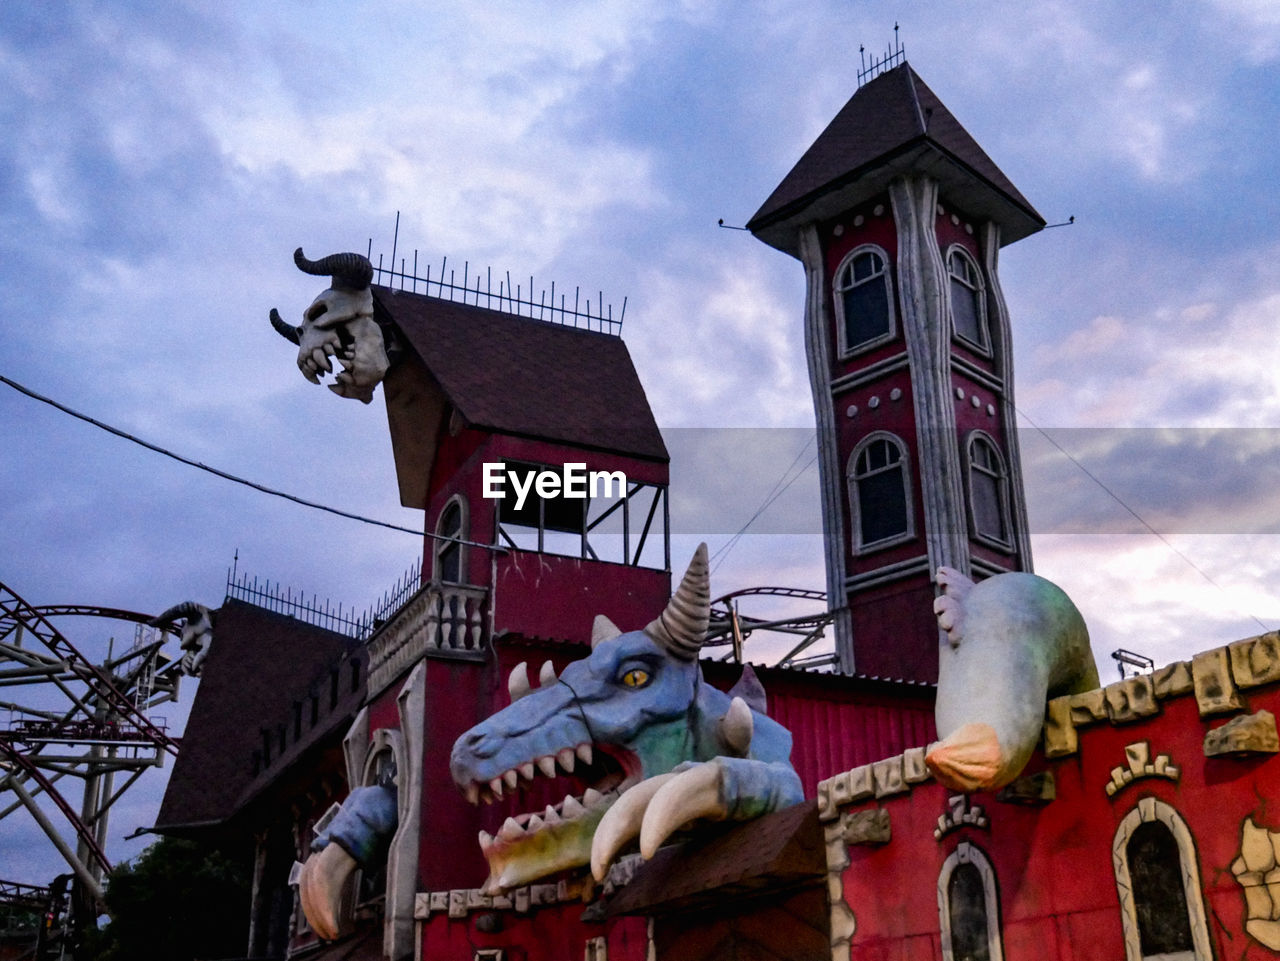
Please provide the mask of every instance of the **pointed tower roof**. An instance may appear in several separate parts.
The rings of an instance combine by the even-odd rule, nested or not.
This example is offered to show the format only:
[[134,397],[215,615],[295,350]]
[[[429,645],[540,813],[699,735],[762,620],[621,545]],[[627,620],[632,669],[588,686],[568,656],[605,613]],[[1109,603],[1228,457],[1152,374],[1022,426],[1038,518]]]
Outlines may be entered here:
[[925,172],[939,181],[944,195],[970,214],[987,218],[1000,224],[1002,246],[1042,229],[1045,221],[906,62],[861,86],[746,225],[761,240],[796,257],[798,249],[798,225],[832,216],[882,192],[894,177],[910,171]]

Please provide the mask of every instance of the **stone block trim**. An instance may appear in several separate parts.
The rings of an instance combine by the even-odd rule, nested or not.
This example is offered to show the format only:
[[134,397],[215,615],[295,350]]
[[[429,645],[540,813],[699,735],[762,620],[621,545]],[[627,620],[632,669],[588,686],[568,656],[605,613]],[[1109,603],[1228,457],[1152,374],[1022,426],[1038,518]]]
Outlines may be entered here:
[[1104,787],[1109,798],[1136,780],[1148,777],[1161,777],[1176,781],[1180,778],[1181,771],[1177,766],[1173,765],[1168,755],[1161,754],[1152,759],[1148,741],[1141,741],[1125,746],[1126,766],[1113,768],[1110,779]]
[[989,829],[990,821],[981,805],[973,804],[968,794],[952,795],[948,800],[948,809],[939,817],[933,833],[935,840],[939,840],[947,834],[966,826]]
[[1195,696],[1201,718],[1241,711],[1246,707],[1241,691],[1280,681],[1280,632],[1270,632],[1195,655],[1190,661],[1175,662],[1158,669],[1151,674],[1128,678],[1097,690],[1054,698],[1047,706],[1044,730],[1044,747],[1047,758],[1058,758],[1074,754],[1080,749],[1076,728],[1105,720],[1113,724],[1123,724],[1159,713],[1161,701],[1190,694]]
[[555,883],[527,885],[502,895],[488,895],[477,889],[458,889],[443,891],[417,893],[414,904],[414,920],[423,921],[434,915],[445,913],[451,918],[461,919],[474,912],[512,910],[522,914],[539,907],[582,900],[585,881],[562,881]]
[[851,804],[870,799],[909,793],[915,785],[930,781],[933,777],[925,765],[924,758],[933,745],[909,749],[903,754],[897,755],[840,773],[819,783],[817,789],[819,820],[824,823],[835,821],[840,817],[840,809]]
[[1264,709],[1253,714],[1236,717],[1225,724],[1208,732],[1204,740],[1203,749],[1206,757],[1280,753],[1280,740],[1274,715]]
[[1241,854],[1231,865],[1232,874],[1243,889],[1246,906],[1245,931],[1253,939],[1271,950],[1280,950],[1280,873],[1277,862],[1277,854],[1280,850],[1280,833],[1268,831],[1249,818],[1242,825]]

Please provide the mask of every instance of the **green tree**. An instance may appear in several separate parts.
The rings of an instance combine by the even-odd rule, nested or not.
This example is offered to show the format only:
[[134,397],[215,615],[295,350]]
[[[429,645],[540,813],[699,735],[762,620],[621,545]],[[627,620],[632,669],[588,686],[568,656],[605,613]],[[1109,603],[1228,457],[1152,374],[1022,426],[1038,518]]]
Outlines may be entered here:
[[135,861],[117,866],[107,884],[105,898],[111,919],[102,930],[88,932],[80,956],[101,961],[198,961],[243,957],[246,950],[250,888],[248,864],[191,841],[165,837],[149,846]]

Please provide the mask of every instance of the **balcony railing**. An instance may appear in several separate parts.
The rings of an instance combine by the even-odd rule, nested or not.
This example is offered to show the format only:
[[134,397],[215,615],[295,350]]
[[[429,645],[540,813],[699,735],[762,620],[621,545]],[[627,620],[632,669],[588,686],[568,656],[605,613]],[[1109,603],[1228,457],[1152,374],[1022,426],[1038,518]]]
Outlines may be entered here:
[[375,696],[424,654],[450,658],[472,660],[483,658],[488,638],[488,589],[466,585],[436,582],[427,584],[412,596],[369,640],[369,697]]

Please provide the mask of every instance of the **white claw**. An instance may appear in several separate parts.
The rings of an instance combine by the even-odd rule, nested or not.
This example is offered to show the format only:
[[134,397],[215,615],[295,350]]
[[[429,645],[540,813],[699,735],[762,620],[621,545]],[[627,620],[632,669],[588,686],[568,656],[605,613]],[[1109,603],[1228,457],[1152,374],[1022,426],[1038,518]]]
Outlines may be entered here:
[[497,799],[501,799],[503,796],[503,782],[501,777],[494,777],[489,783],[489,788]]
[[592,745],[586,741],[576,746],[576,753],[578,758],[585,764],[590,765],[593,759],[593,752]]
[[676,776],[673,771],[641,781],[621,795],[615,803],[606,811],[597,828],[592,841],[591,862],[592,873],[598,882],[603,882],[609,867],[619,850],[640,833],[647,809],[652,798],[662,786]]
[[575,753],[573,749],[566,748],[561,750],[556,754],[556,759],[563,770],[567,773],[573,773],[575,765]]
[[503,780],[507,788],[511,790],[515,789],[519,780],[519,776],[514,768],[503,773]]
[[520,766],[519,771],[520,775],[526,780],[532,780],[534,776],[535,770],[533,762],[526,762]]
[[508,678],[507,687],[513,703],[531,692],[531,686],[529,681],[527,663],[522,661],[512,670]]
[[556,776],[555,758],[549,755],[545,755],[537,759],[537,765],[540,771],[546,776],[550,778]]
[[557,679],[554,664],[549,659],[542,664],[539,673],[539,683],[542,688],[556,683]]
[[524,829],[513,817],[508,817],[502,826],[499,831],[498,837],[506,841],[510,841],[526,834]]
[[651,800],[645,813],[640,834],[640,852],[645,859],[651,858],[666,839],[679,828],[697,819],[723,820],[728,814],[728,808],[721,796],[721,770],[718,764],[708,762],[681,772],[671,781],[662,785]]
[[299,895],[303,911],[310,926],[322,938],[333,940],[339,936],[342,923],[340,907],[347,880],[357,867],[356,860],[338,844],[332,842],[320,851],[308,857],[303,865],[299,881]]

